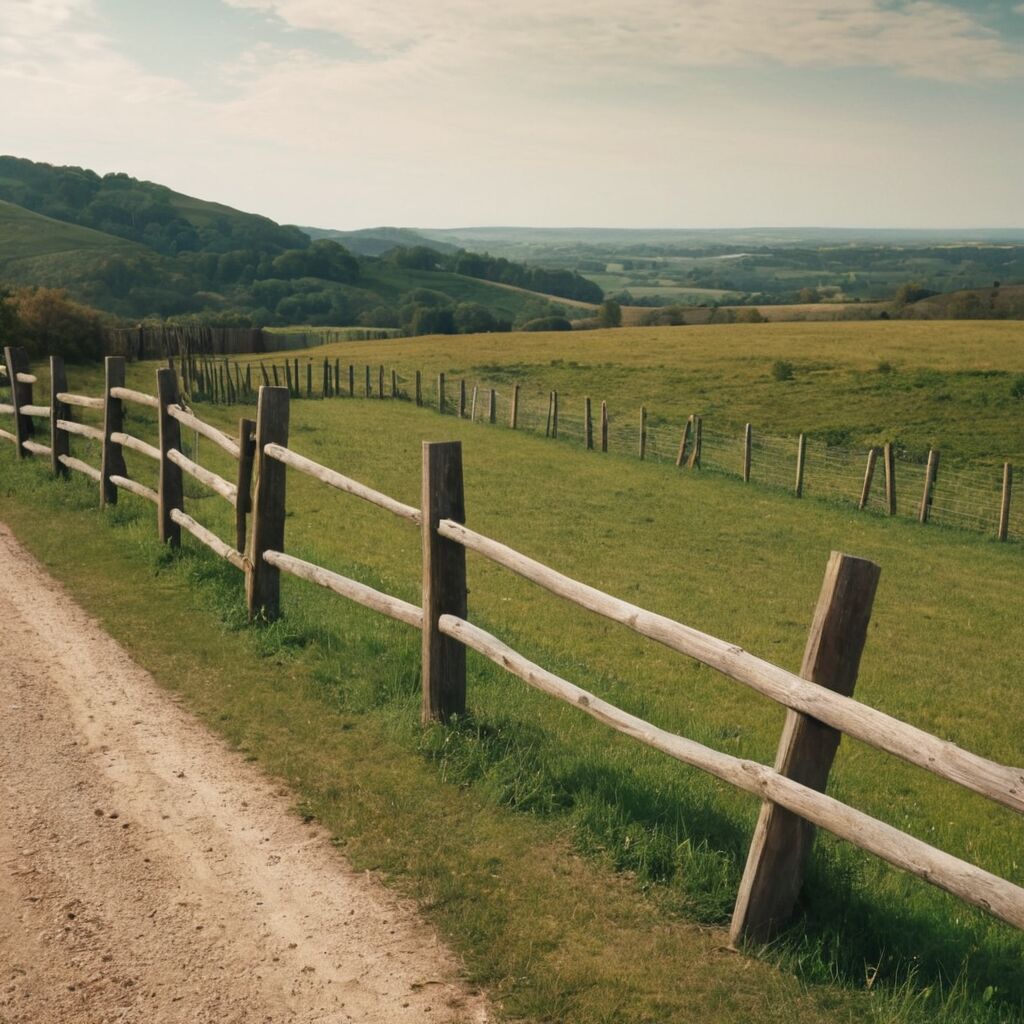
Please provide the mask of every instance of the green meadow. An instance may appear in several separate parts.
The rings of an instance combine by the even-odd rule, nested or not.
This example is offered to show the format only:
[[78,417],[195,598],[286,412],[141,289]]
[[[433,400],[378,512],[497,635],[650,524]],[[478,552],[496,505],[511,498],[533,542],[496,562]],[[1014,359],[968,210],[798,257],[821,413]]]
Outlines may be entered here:
[[[940,448],[944,464],[952,466],[1000,466],[1003,461],[1024,462],[1024,323],[1009,321],[876,321],[868,323],[779,323],[637,328],[566,333],[430,337],[333,345],[306,353],[316,359],[326,356],[346,363],[398,366],[408,377],[419,368],[431,379],[439,372],[498,387],[505,402],[513,384],[520,383],[525,404],[546,411],[548,390],[558,389],[562,415],[581,419],[585,397],[608,402],[612,422],[635,422],[641,403],[647,406],[650,427],[678,428],[690,413],[702,414],[707,430],[733,430],[739,439],[745,422],[764,435],[787,436],[802,432],[837,445],[862,448],[891,441],[911,458],[923,458],[930,447]],[[777,379],[777,363],[789,364],[790,379]]]
[[[152,507],[130,496],[102,513],[88,480],[52,481],[38,462],[16,463],[7,444],[0,448],[0,517],[143,664],[240,749],[292,786],[301,809],[324,820],[356,867],[373,869],[420,902],[509,1020],[577,1022],[752,1021],[1011,1022],[1024,1015],[1024,935],[828,835],[820,835],[796,919],[774,945],[742,955],[726,950],[727,926],[758,802],[590,721],[470,654],[467,718],[446,729],[418,727],[418,634],[300,581],[284,579],[281,622],[247,626],[240,575],[186,538],[180,556],[158,548]],[[859,699],[978,753],[1011,765],[1021,761],[1020,651],[1024,645],[1020,546],[785,496],[718,476],[674,472],[626,456],[589,453],[533,435],[445,417],[403,401],[293,401],[290,448],[411,504],[419,505],[421,441],[459,439],[463,443],[468,524],[566,573],[797,670],[829,551],[840,550],[875,560],[883,571],[857,689]],[[1021,371],[1020,327],[971,324],[919,332],[856,324],[856,347],[817,325],[606,332],[561,336],[496,336],[347,343],[323,350],[344,360],[499,377],[607,397],[624,406],[694,395],[668,376],[721,384],[741,406],[739,418],[858,415],[832,407],[845,382],[889,360],[896,376],[931,371],[957,380],[969,370]],[[473,555],[469,557],[470,617],[535,661],[653,723],[735,755],[772,762],[783,710],[716,673],[565,603]],[[831,794],[966,860],[1024,885],[1024,826],[1014,813],[846,738],[829,782]],[[411,601],[419,599],[420,537],[409,525],[297,474],[289,474],[286,550]],[[792,389],[804,398],[770,400],[775,381],[759,379],[776,358],[833,366]],[[185,511],[230,539],[231,521],[226,503],[190,483]],[[203,406],[200,414],[228,430],[252,409]],[[228,476],[231,464],[207,441],[199,441],[199,461]],[[97,369],[71,368],[71,390],[98,392]],[[155,428],[148,410],[131,409],[128,430],[150,440]],[[152,392],[154,365],[131,365],[128,384]],[[128,452],[130,474],[152,485],[152,466]],[[894,398],[892,413],[911,416]]]

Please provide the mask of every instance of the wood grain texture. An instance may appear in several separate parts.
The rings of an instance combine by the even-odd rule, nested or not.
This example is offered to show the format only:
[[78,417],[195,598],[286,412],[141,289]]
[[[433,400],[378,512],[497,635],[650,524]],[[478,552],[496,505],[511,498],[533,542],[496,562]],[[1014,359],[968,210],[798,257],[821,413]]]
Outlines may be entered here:
[[[767,941],[792,915],[803,881],[814,838],[814,825],[769,801],[762,806],[752,840],[731,923],[730,941]],[[846,696],[853,694],[880,572],[873,562],[834,552],[829,559],[804,654],[800,677]],[[842,733],[804,714],[788,710],[775,760],[775,771],[817,791],[824,792]]]
[[858,509],[862,510],[866,507],[869,499],[874,475],[877,461],[878,452],[877,448],[872,447],[868,452],[862,488],[858,505]]

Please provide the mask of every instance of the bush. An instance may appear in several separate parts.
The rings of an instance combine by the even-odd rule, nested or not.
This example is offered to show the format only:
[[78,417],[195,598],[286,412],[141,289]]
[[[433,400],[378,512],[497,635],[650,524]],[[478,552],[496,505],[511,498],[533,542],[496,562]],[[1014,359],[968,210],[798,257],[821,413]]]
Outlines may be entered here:
[[545,317],[541,317],[528,321],[522,325],[521,330],[530,332],[547,331],[571,331],[573,328],[572,323],[564,317],[558,316],[549,316]]
[[777,381],[788,381],[793,379],[794,375],[794,367],[791,362],[783,360],[777,360],[772,367],[772,377]]
[[1024,374],[1017,376],[1012,383],[1010,392],[1012,397],[1017,399],[1024,400]]
[[104,320],[97,311],[71,300],[63,289],[30,287],[16,290],[1,301],[6,310],[0,321],[4,335],[4,343],[19,345],[26,349],[31,359],[41,359],[53,354],[62,356],[69,363],[97,360],[103,356],[105,347]]

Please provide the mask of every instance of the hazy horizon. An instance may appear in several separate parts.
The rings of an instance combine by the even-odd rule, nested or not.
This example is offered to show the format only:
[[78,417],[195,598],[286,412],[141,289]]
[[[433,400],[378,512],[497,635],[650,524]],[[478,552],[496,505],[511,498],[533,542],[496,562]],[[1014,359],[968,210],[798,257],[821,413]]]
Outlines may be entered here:
[[656,0],[628,13],[610,0],[569,0],[554,10],[543,0],[523,0],[511,11],[470,0],[394,0],[351,6],[324,0],[182,0],[166,7],[127,0],[0,0],[0,78],[6,101],[0,114],[3,149],[30,159],[118,171],[289,223],[348,230],[385,225],[606,225],[613,228],[703,230],[806,225],[836,229],[983,230],[1024,224],[1024,4],[935,0]]

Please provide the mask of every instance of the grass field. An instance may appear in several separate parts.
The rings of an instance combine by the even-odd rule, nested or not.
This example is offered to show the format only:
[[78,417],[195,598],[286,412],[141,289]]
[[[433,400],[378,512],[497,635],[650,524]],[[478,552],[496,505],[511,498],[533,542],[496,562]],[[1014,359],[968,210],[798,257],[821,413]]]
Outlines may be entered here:
[[[818,845],[798,920],[779,944],[752,961],[720,950],[757,807],[755,802],[560,707],[471,656],[468,719],[452,730],[417,729],[418,637],[298,581],[285,581],[283,622],[267,629],[244,629],[240,579],[187,543],[183,559],[168,558],[153,542],[153,510],[129,497],[107,514],[95,512],[92,486],[50,483],[39,465],[15,465],[6,445],[0,452],[0,515],[165,684],[182,692],[212,724],[294,786],[304,806],[325,820],[358,866],[376,868],[420,901],[511,1016],[536,1021],[882,1021],[1009,1022],[1024,1013],[1023,937],[938,891],[826,837]],[[1024,714],[1020,700],[1020,549],[952,531],[930,530],[748,489],[727,479],[676,475],[619,456],[589,457],[543,439],[446,419],[401,403],[294,402],[290,447],[416,505],[421,438],[464,440],[468,524],[599,587],[742,645],[778,664],[797,669],[828,552],[837,548],[878,561],[882,578],[858,688],[860,699],[996,760],[1019,763]],[[715,674],[554,599],[491,565],[470,559],[471,617],[541,663],[650,721],[734,754],[771,762],[782,719],[781,710]],[[832,779],[832,793],[940,847],[1022,884],[1022,822],[1011,813],[861,745],[844,740]],[[291,475],[286,549],[413,601],[418,597],[419,535],[381,513]],[[406,347],[444,362],[459,338],[343,347],[367,355]],[[228,538],[228,506],[191,488],[187,510]],[[625,383],[665,357],[634,350],[621,364]],[[98,390],[97,371],[71,371],[72,390]],[[152,391],[152,366],[132,366],[129,384]],[[1006,360],[1010,340],[985,339],[986,358]],[[203,413],[229,427],[241,410],[211,407]],[[129,430],[151,437],[149,416],[133,412]],[[204,441],[200,461],[223,471],[217,453]],[[567,342],[610,343],[596,332]]]
[[[513,383],[522,384],[524,401],[546,405],[547,390],[558,389],[564,413],[580,417],[585,396],[608,401],[611,417],[633,421],[641,404],[647,405],[651,426],[679,427],[690,413],[701,413],[709,430],[734,429],[738,438],[746,421],[767,435],[794,435],[802,431],[837,445],[863,447],[893,441],[911,457],[924,457],[932,445],[940,449],[946,466],[999,465],[1005,460],[1024,462],[1024,400],[1012,394],[1019,381],[1024,387],[1024,322],[905,322],[789,323],[666,328],[635,328],[567,334],[531,334],[410,338],[332,346],[305,355],[425,371],[429,378],[443,370],[452,378],[486,381],[508,391]],[[773,373],[776,362],[791,363],[792,379],[779,381]]]

